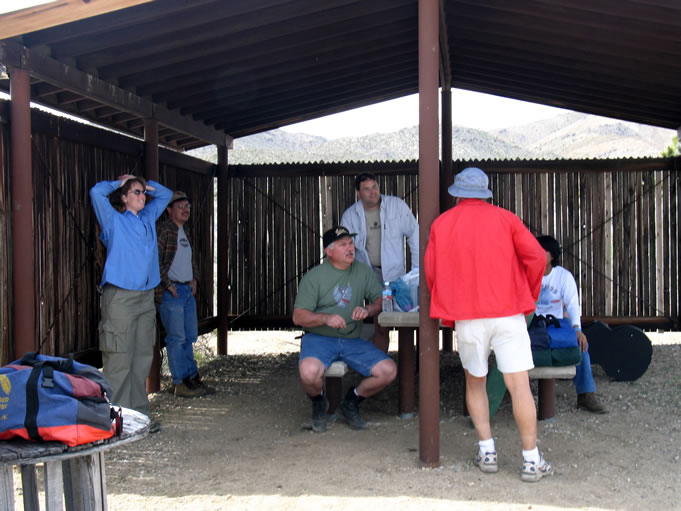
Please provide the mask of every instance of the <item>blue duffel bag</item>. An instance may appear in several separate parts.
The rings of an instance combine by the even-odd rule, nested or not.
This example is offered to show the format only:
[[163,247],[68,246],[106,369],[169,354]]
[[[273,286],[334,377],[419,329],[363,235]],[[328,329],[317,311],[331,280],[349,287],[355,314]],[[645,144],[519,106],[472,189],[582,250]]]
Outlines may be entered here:
[[549,344],[551,349],[564,348],[570,348],[578,346],[577,334],[569,319],[563,318],[559,319],[552,315],[546,315],[547,325],[547,331],[549,338]]
[[112,393],[110,386],[96,368],[67,359],[28,352],[23,358],[0,368],[0,441],[16,437],[37,441],[57,441],[73,446],[105,439],[120,433],[122,426],[120,411],[116,411],[106,397]]

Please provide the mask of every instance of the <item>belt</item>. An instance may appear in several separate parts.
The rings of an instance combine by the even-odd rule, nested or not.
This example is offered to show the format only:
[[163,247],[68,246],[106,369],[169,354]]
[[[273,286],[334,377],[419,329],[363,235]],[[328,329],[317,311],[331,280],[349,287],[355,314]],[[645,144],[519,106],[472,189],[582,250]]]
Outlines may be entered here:
[[175,281],[171,281],[171,283],[178,285],[189,285],[191,281],[181,282]]

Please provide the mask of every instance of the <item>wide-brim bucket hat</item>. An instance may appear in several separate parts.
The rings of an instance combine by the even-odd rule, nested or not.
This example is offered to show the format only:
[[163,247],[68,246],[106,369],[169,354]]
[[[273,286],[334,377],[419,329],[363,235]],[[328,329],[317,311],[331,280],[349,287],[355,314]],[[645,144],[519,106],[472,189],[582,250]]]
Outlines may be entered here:
[[455,176],[453,184],[448,189],[449,194],[455,197],[466,198],[473,198],[486,199],[492,197],[492,192],[488,187],[489,180],[486,174],[480,168],[474,167],[467,167]]

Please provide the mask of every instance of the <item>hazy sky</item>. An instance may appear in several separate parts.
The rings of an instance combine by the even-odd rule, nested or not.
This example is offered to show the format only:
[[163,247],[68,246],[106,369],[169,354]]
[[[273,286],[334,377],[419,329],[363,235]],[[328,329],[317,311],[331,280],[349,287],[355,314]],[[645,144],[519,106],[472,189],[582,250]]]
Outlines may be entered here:
[[[330,139],[348,136],[361,136],[374,133],[387,133],[418,124],[418,95],[411,95],[406,97],[377,104],[281,128],[289,132],[314,134]],[[492,129],[524,124],[558,115],[568,111],[560,109],[468,91],[453,89],[452,94],[452,121],[454,125],[483,129]]]
[[[361,136],[374,133],[387,133],[418,124],[418,94],[369,106],[282,128],[290,132],[305,133],[322,136],[329,139],[350,136]],[[455,89],[452,93],[452,120],[454,125],[483,129],[492,129],[524,124],[564,113],[564,110],[473,92]],[[0,5],[0,13],[49,2],[51,0],[1,0]]]

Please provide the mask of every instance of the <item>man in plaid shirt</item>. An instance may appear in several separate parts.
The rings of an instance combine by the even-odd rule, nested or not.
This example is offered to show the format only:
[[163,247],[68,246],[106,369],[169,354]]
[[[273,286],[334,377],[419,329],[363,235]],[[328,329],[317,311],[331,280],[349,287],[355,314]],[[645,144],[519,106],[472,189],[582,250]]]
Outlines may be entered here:
[[191,213],[191,205],[186,194],[181,191],[175,191],[166,209],[168,217],[157,224],[157,234],[161,282],[155,291],[155,298],[158,305],[161,320],[166,332],[165,340],[168,357],[168,363],[174,386],[174,394],[179,397],[194,398],[205,394],[211,390],[202,383],[194,357],[193,345],[198,335],[198,326],[195,297],[197,286],[198,269],[194,261],[188,231],[185,227]]

